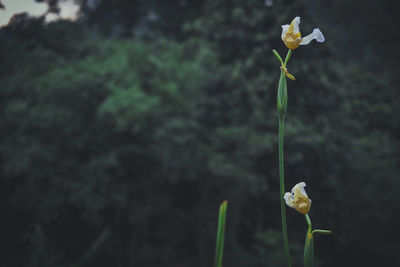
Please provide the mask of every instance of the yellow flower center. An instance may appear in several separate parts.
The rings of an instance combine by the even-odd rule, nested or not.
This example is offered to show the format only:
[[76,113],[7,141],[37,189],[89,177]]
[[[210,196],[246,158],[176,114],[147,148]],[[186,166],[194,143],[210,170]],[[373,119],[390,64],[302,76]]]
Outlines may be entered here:
[[295,33],[294,30],[294,26],[295,20],[293,20],[289,26],[289,27],[284,37],[284,42],[287,47],[292,50],[296,49],[299,46],[302,39],[301,38],[301,33],[299,32]]
[[306,196],[302,193],[300,188],[296,188],[294,195],[293,208],[297,210],[299,212],[303,214],[307,214],[309,212],[311,205],[311,200]]

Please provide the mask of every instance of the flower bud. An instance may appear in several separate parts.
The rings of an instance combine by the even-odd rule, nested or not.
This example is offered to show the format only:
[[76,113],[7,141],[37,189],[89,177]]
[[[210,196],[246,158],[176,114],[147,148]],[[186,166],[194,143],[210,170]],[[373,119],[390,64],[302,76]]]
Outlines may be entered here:
[[311,205],[311,199],[309,199],[304,189],[306,185],[304,182],[300,182],[294,186],[290,194],[288,191],[284,196],[285,201],[288,206],[294,209],[303,214],[307,214],[309,212]]
[[278,86],[277,103],[277,110],[278,114],[282,115],[286,113],[287,109],[287,87],[285,73],[282,69],[281,72],[281,73]]

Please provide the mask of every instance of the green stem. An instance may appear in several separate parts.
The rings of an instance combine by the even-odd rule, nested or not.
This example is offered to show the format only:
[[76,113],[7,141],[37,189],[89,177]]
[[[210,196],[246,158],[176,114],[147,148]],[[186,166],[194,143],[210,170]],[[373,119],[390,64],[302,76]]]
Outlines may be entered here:
[[319,229],[311,230],[312,228],[311,222],[310,218],[308,214],[305,214],[305,218],[308,226],[310,230],[312,236],[314,233],[325,234],[332,234],[332,231],[330,230],[325,230]]
[[282,230],[284,247],[287,264],[288,267],[292,266],[291,265],[291,261],[290,259],[289,248],[287,231],[286,216],[286,208],[284,198],[285,191],[284,178],[284,158],[283,149],[284,127],[285,113],[280,113],[279,116],[279,166],[280,186],[280,190],[281,210]]
[[304,267],[313,267],[314,265],[314,257],[315,259],[314,250],[314,242],[312,232],[312,226],[310,218],[308,214],[305,214],[305,218],[308,226],[308,229],[306,235],[304,249]]
[[[287,108],[287,91],[285,73],[283,69],[281,69],[281,74],[278,87],[277,105],[277,109],[279,118],[279,168],[280,190],[281,216],[282,226],[283,243],[285,252],[285,256],[288,267],[291,267],[291,264],[289,248],[287,231],[286,214],[286,207],[284,199],[285,190],[284,177],[284,155],[283,151],[284,129],[284,124],[285,116]],[[283,68],[285,68],[287,63],[291,56],[293,50],[289,50],[285,59],[284,63],[282,63],[282,60],[277,52],[274,49],[273,52],[278,59],[281,63]]]
[[316,229],[312,231],[312,234],[316,233],[323,234],[332,234],[332,231],[330,230],[326,230]]
[[310,218],[308,214],[305,214],[305,217],[307,224],[311,230],[311,222]]
[[283,62],[283,67],[287,67],[286,66],[292,54],[292,50],[290,48],[285,59],[284,64]]

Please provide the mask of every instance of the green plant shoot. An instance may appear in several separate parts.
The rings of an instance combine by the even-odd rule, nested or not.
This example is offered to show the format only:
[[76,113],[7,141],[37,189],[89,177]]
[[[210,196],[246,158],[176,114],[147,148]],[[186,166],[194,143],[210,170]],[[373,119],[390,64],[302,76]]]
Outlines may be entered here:
[[214,267],[222,267],[223,252],[224,246],[225,227],[226,221],[227,201],[225,200],[220,206],[219,210],[218,225],[217,231],[216,246],[216,251]]
[[306,216],[307,223],[309,227],[307,233],[304,254],[304,263],[305,267],[312,267],[314,263],[314,255],[313,234],[311,226],[311,222],[308,215],[311,205],[311,199],[309,199],[304,189],[306,183],[302,182],[298,183],[290,192],[285,193],[284,172],[284,155],[283,151],[284,131],[284,123],[286,115],[288,98],[286,77],[292,80],[296,80],[294,76],[288,72],[286,66],[294,50],[301,45],[307,45],[313,40],[324,43],[325,39],[322,33],[318,28],[314,29],[312,33],[302,38],[299,28],[300,21],[300,17],[295,17],[290,24],[282,25],[282,30],[281,39],[289,50],[284,61],[276,50],[272,51],[281,64],[280,71],[281,69],[278,86],[277,101],[277,110],[279,122],[279,137],[278,141],[279,145],[279,170],[280,192],[281,218],[283,242],[287,267],[291,267],[290,255],[287,231],[286,214],[286,209],[285,202],[290,207],[295,209]]

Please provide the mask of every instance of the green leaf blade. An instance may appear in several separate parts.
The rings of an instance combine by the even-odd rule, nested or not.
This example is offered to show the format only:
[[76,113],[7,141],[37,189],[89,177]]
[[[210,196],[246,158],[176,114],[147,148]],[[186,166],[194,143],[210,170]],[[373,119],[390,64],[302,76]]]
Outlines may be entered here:
[[216,253],[214,267],[222,267],[223,252],[224,246],[225,227],[226,221],[227,201],[225,200],[220,206],[219,210],[218,225],[217,232],[216,249]]

